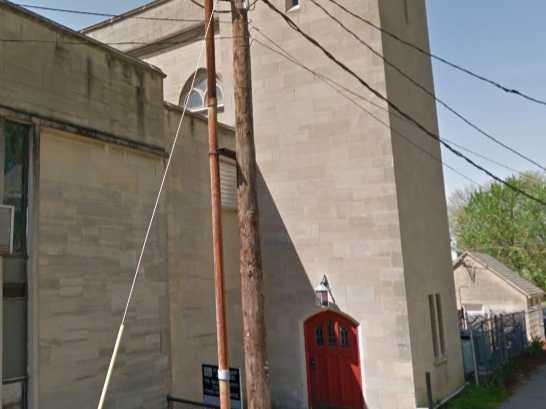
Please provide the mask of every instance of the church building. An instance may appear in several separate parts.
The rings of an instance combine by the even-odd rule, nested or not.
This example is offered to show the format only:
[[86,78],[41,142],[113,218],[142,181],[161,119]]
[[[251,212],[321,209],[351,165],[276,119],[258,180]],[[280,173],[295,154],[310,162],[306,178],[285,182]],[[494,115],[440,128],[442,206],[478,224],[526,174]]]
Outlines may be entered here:
[[[267,340],[273,402],[279,409],[329,406],[359,408],[364,402],[369,409],[413,408],[426,405],[425,372],[431,372],[434,400],[440,400],[460,389],[463,380],[441,162],[430,159],[441,155],[439,144],[406,122],[303,38],[260,1],[249,3],[256,152],[258,161],[260,220],[266,290]],[[157,0],[124,15],[85,29],[84,33],[100,41],[141,43],[119,47],[126,53],[161,68],[165,75],[165,99],[174,104],[183,104],[188,97],[191,110],[204,113],[206,101],[205,63],[200,60],[195,87],[189,89],[197,57],[203,45],[201,22],[177,22],[172,20],[203,18],[203,10],[190,1]],[[434,100],[358,42],[310,0],[278,0],[273,3],[372,86],[431,131],[438,132]],[[425,0],[350,0],[342,4],[358,15],[426,50],[429,46]],[[339,9],[332,1],[316,0],[384,58],[433,92],[431,60]],[[220,122],[234,125],[231,23],[228,3],[219,3],[215,22]],[[173,393],[198,398],[199,387],[189,374],[196,374],[202,357],[189,347],[197,342],[188,338],[190,330],[201,317],[188,305],[178,336],[172,342],[183,349],[173,360]],[[184,274],[211,274],[184,270],[176,293],[183,309],[195,290],[184,286]],[[316,305],[314,292],[325,276],[330,294],[328,308]],[[363,96],[348,98],[326,78]],[[170,17],[171,21],[150,21],[139,17]],[[241,366],[239,351],[232,365]],[[209,341],[214,342],[211,315]],[[233,308],[239,308],[239,301],[232,298]],[[231,348],[241,348],[238,341]]]
[[[17,199],[23,224],[20,253],[3,261],[4,279],[19,285],[20,292],[3,290],[7,296],[20,294],[17,313],[28,319],[28,327],[18,327],[24,348],[11,381],[22,384],[31,409],[70,408],[77,402],[82,409],[94,408],[108,363],[139,246],[168,151],[186,100],[191,112],[183,124],[183,131],[128,319],[126,333],[112,381],[109,408],[164,409],[167,395],[203,402],[203,366],[216,364],[216,338],[205,101],[207,93],[205,59],[197,60],[203,49],[203,11],[200,0],[158,0],[76,33],[7,2],[0,0],[0,34],[17,42],[0,44],[0,141],[29,141],[21,158],[21,194],[6,191],[5,200]],[[274,409],[340,408],[413,409],[427,406],[426,372],[430,374],[434,402],[441,401],[460,391],[464,382],[440,149],[438,143],[401,118],[258,0],[249,2],[255,137],[258,172],[261,239],[265,285],[268,368]],[[431,60],[386,33],[392,33],[424,49],[429,49],[425,0],[347,0],[341,4],[365,20],[349,15],[330,0],[272,0],[275,5],[379,92],[432,132],[439,132],[434,100],[400,74],[400,70],[433,93]],[[235,164],[226,160],[222,166],[224,239],[230,367],[244,369],[238,260],[239,242],[233,191]],[[221,145],[233,149],[234,110],[231,19],[228,2],[219,1],[215,22]],[[369,46],[365,47],[321,9],[318,3]]]

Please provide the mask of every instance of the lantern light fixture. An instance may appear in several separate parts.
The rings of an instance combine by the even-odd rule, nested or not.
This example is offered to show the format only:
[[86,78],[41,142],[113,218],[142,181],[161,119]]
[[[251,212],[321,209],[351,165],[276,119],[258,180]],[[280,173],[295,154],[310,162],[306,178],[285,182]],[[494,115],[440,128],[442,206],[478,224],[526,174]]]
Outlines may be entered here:
[[[315,296],[317,305],[325,308],[329,306],[330,302],[331,291],[329,283],[326,275],[324,275],[319,285],[315,287],[314,292],[315,290]],[[333,301],[333,296],[332,299]]]

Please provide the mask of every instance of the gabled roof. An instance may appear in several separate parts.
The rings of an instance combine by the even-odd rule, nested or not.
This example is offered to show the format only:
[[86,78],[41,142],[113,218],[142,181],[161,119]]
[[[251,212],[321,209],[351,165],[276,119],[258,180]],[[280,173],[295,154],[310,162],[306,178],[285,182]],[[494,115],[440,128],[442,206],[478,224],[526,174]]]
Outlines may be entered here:
[[464,252],[457,260],[454,265],[454,268],[460,267],[466,257],[469,257],[483,266],[483,267],[492,272],[525,295],[529,297],[537,295],[543,295],[546,293],[530,281],[524,278],[516,272],[505,265],[493,257],[484,253],[474,252]]

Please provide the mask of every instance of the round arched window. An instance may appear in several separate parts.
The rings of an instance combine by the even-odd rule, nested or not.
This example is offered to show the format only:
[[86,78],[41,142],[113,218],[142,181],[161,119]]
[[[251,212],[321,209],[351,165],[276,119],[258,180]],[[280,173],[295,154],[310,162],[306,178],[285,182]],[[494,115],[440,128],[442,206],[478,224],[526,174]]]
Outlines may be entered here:
[[[198,69],[194,83],[193,81],[193,74],[187,81],[182,91],[179,104],[183,107],[187,105],[187,109],[191,112],[206,112],[207,108],[207,73],[206,69]],[[217,90],[217,101],[219,110],[224,107],[224,97],[222,85],[220,80],[217,76],[216,86]]]

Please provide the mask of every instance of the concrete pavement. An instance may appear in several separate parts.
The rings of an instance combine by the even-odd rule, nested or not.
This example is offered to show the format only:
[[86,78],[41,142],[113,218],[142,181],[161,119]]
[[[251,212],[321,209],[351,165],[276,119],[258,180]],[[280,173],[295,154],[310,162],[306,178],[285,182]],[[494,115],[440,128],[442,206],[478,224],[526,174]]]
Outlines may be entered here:
[[529,382],[521,386],[511,398],[500,407],[500,409],[546,409],[546,366],[544,366],[535,373],[531,378]]

